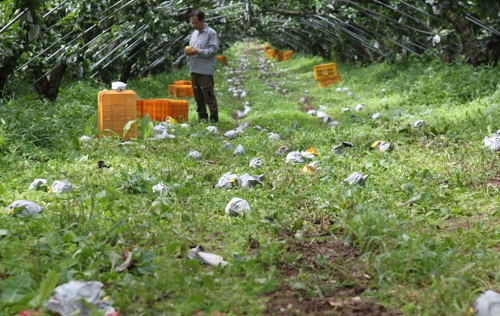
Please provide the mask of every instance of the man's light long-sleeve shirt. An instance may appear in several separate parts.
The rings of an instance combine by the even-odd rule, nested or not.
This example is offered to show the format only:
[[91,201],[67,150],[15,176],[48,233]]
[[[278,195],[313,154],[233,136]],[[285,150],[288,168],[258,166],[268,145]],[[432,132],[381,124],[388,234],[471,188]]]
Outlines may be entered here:
[[198,54],[190,57],[189,65],[190,69],[190,73],[194,73],[208,75],[214,75],[216,66],[216,57],[219,46],[219,38],[216,32],[206,24],[205,27],[200,31],[195,30],[192,35],[190,41],[190,45],[198,50]]

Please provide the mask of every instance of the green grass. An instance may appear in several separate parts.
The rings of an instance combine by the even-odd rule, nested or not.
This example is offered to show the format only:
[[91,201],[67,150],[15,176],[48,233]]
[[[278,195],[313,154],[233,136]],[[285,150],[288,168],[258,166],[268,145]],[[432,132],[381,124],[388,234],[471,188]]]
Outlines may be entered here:
[[[354,65],[338,65],[344,82],[324,90],[317,87],[311,68],[322,60],[297,53],[288,63],[273,63],[268,80],[277,82],[290,91],[287,95],[273,93],[257,70],[256,54],[251,52],[249,70],[243,74],[243,83],[248,95],[244,100],[233,99],[227,80],[234,76],[218,63],[216,82],[220,111],[219,136],[206,133],[204,124],[173,128],[176,138],[163,141],[134,141],[127,145],[113,138],[95,139],[86,144],[76,142],[97,110],[97,93],[105,86],[82,82],[66,87],[55,104],[36,101],[29,93],[14,101],[3,101],[0,117],[0,203],[5,207],[17,199],[31,199],[46,208],[42,216],[26,219],[0,214],[0,228],[8,231],[0,240],[0,290],[16,276],[27,274],[28,285],[15,302],[0,301],[0,315],[41,307],[33,298],[41,292],[42,281],[52,278],[59,284],[72,280],[100,280],[115,307],[124,315],[189,315],[197,311],[255,315],[265,313],[266,295],[282,285],[303,282],[307,295],[317,297],[323,270],[302,268],[298,277],[287,278],[282,269],[282,262],[299,260],[284,247],[283,232],[300,230],[303,234],[332,236],[358,247],[371,286],[362,296],[375,298],[390,309],[398,309],[409,315],[462,315],[468,313],[475,298],[485,289],[500,289],[498,244],[500,239],[498,189],[489,182],[498,175],[497,158],[481,145],[483,137],[497,130],[500,74],[494,69],[476,69],[466,65],[446,66],[432,60],[404,66],[382,64],[361,68]],[[247,100],[253,109],[243,121],[279,134],[283,139],[277,142],[250,127],[231,143],[243,145],[248,155],[233,157],[230,151],[221,150],[224,132],[235,127],[231,114],[242,107]],[[136,90],[140,98],[164,97],[167,83],[188,77],[185,69],[128,83],[128,88]],[[302,165],[286,164],[284,158],[273,154],[282,143],[294,150],[304,150],[315,145],[321,169],[308,176],[301,173]],[[221,175],[229,171],[235,173],[266,174],[263,188],[220,190],[213,187]],[[187,258],[188,245],[200,244],[232,263],[224,268],[210,268]],[[69,179],[74,185],[70,193],[57,195],[26,189],[35,178],[45,178],[49,181]],[[341,122],[339,128],[330,128],[300,110],[302,96],[308,96],[314,109],[325,104],[327,113]],[[224,212],[225,204],[234,196],[247,200],[253,211],[246,217],[228,217]],[[123,274],[113,271],[122,261],[116,257],[125,249],[136,251],[137,264]],[[370,174],[365,187],[341,186],[342,180],[355,171]],[[226,53],[230,68],[237,68],[245,46],[240,43]],[[392,141],[397,149],[392,152],[369,151],[369,145],[378,140]],[[339,157],[329,153],[342,140],[356,145]],[[247,167],[251,157],[262,156],[266,163],[259,171]],[[169,188],[167,195],[152,194],[151,187],[162,180]],[[204,160],[195,161],[186,156],[191,148],[200,151]],[[343,107],[353,108],[360,102],[366,107],[360,112],[340,112]],[[349,87],[358,98],[334,90],[338,87]],[[426,125],[420,129],[406,128],[422,118]],[[331,219],[328,225],[315,225],[309,219]],[[190,99],[190,119],[196,121],[195,103]],[[416,204],[397,208],[396,204],[417,198]],[[250,246],[251,238],[259,241],[258,256]],[[96,169],[99,159],[110,165],[111,169]],[[383,116],[375,122],[370,117],[378,111]],[[232,255],[249,256],[246,261],[234,259]],[[398,117],[395,110],[404,110]]]

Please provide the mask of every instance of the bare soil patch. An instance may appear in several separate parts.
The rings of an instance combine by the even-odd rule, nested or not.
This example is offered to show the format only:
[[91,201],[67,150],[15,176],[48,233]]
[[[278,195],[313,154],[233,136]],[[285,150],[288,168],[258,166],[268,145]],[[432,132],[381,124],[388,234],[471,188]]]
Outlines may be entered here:
[[495,187],[500,187],[500,176],[498,176],[490,180],[490,184]]
[[[282,261],[280,267],[288,281],[281,285],[276,292],[268,295],[269,299],[266,305],[266,315],[379,315],[390,316],[403,314],[398,311],[389,311],[375,300],[358,297],[368,288],[369,281],[364,273],[365,266],[357,260],[361,254],[359,249],[340,240],[329,237],[304,235],[302,241],[293,237],[294,233],[284,233],[281,238],[286,240],[286,249],[289,256]],[[293,286],[299,273],[306,274],[310,277],[310,283],[315,286],[309,286],[305,289],[298,289]]]
[[309,99],[307,99],[305,104],[303,104],[300,108],[301,111],[306,113],[311,110],[314,110],[314,106],[313,105]]

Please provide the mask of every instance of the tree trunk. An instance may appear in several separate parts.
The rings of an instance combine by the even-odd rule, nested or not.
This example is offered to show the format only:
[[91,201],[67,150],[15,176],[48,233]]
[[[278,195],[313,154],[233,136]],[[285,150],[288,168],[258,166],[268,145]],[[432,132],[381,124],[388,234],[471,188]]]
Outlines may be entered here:
[[443,63],[448,64],[452,64],[454,61],[454,56],[453,51],[446,45],[442,47],[442,48],[440,51],[440,57]]
[[314,55],[318,55],[322,57],[325,61],[330,61],[331,59],[332,49],[327,47],[326,49],[322,44],[318,44],[316,43],[311,46],[311,51],[312,51]]
[[370,65],[374,63],[374,59],[373,55],[371,51],[366,45],[362,44],[361,45],[360,44],[362,53],[366,57],[362,59],[365,60],[367,59],[367,64]]
[[123,66],[120,78],[119,80],[124,83],[128,83],[127,82],[130,77],[132,67],[135,62],[135,60],[131,60],[133,61],[129,61]]
[[134,55],[135,55],[135,57],[127,61],[123,67],[121,72],[120,81],[126,83],[130,77],[132,68],[133,66],[136,62],[138,58],[139,54],[135,54],[138,53],[143,47],[144,46],[137,45],[129,52],[128,57],[127,59]]
[[[50,74],[51,75],[46,76],[41,79],[35,84],[35,88],[38,93],[40,97],[44,97],[51,101],[55,101],[58,95],[59,89],[63,78],[67,68],[66,64],[61,64],[55,68]],[[41,77],[44,74],[36,71],[35,74],[37,77]],[[47,77],[50,76],[50,79]]]
[[7,85],[8,79],[8,78],[13,72],[16,67],[18,58],[19,58],[20,54],[19,55],[15,54],[17,55],[12,56],[5,61],[3,66],[1,67],[0,68],[0,97],[2,98],[5,96],[6,92],[5,90]]
[[487,49],[488,63],[492,63],[493,67],[497,67],[498,61],[500,57],[500,36],[493,34],[487,44]]
[[443,16],[448,22],[452,24],[459,35],[462,41],[464,47],[469,57],[469,61],[473,66],[477,66],[484,63],[489,62],[487,57],[479,48],[474,30],[471,24],[465,18],[454,13],[449,10],[443,10]]
[[[99,77],[100,81],[108,85],[111,83],[111,78],[112,74],[110,72],[110,67],[113,65],[109,65],[109,66],[103,69],[99,72]],[[107,51],[108,51],[108,53],[112,51],[121,43],[121,39],[115,39],[111,44]],[[112,56],[108,56],[109,60],[110,60],[114,58],[114,53],[110,55]]]

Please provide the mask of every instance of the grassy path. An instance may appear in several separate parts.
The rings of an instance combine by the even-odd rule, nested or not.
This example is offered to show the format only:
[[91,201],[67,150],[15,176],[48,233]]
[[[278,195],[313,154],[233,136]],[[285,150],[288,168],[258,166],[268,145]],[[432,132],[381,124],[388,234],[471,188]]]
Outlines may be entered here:
[[[365,68],[339,65],[344,81],[338,86],[320,90],[312,77],[312,66],[323,62],[319,58],[297,54],[287,63],[268,62],[258,43],[240,43],[227,52],[229,68],[218,65],[216,85],[221,111],[218,135],[208,132],[204,124],[177,125],[168,129],[175,139],[122,142],[112,139],[95,140],[75,146],[61,135],[64,151],[19,145],[18,149],[2,149],[0,195],[4,206],[17,199],[34,200],[46,209],[40,217],[25,219],[0,214],[0,290],[12,284],[15,276],[23,275],[27,285],[15,301],[0,300],[0,308],[7,316],[20,310],[41,308],[34,298],[42,292],[41,284],[51,276],[60,284],[73,280],[98,280],[104,283],[104,293],[122,315],[261,315],[399,315],[468,315],[474,300],[482,290],[499,288],[498,170],[496,156],[483,147],[482,138],[498,129],[498,74],[490,70],[430,63],[401,66],[378,65]],[[50,117],[69,117],[78,136],[96,107],[96,87],[77,85],[63,94],[58,114],[41,106],[28,111],[34,122],[28,134],[39,127],[41,133],[57,133]],[[187,76],[186,68],[168,75],[149,78],[128,85],[143,98],[162,97],[166,83]],[[302,173],[303,164],[288,163],[275,151],[284,146],[296,152],[316,147],[318,168],[310,174]],[[220,177],[225,173],[265,175],[263,186],[225,190],[214,187]],[[49,181],[68,179],[74,184],[71,193],[57,195],[26,189],[34,178],[45,178]],[[186,257],[191,245],[202,245],[207,251],[221,255],[230,265],[212,268]],[[250,126],[229,143],[245,147],[246,155],[234,155],[221,147],[227,139],[221,135],[245,122]],[[252,210],[247,216],[232,217],[225,214],[224,207],[234,196],[247,200]],[[364,187],[341,184],[353,171],[369,175]],[[123,250],[133,251],[134,264],[124,272],[117,272]],[[332,126],[305,112],[321,108],[340,125]],[[368,149],[377,140],[392,141],[397,149],[389,152]],[[342,141],[354,143],[340,156],[330,151]],[[248,166],[253,157],[261,157],[265,163],[259,170]],[[162,181],[168,187],[163,194],[152,193],[152,186]],[[243,111],[246,101],[251,108],[246,117],[235,121],[238,111]],[[5,113],[29,113],[21,107],[10,106]],[[199,151],[203,158],[197,161],[188,156],[191,149]],[[98,170],[96,163],[101,160],[112,167]],[[15,139],[5,126],[0,136]],[[417,120],[426,120],[422,128],[411,128]],[[351,93],[338,93],[336,87],[349,87]],[[268,137],[267,131],[280,135],[280,141]],[[22,122],[24,114],[7,119]],[[353,109],[361,103],[365,106],[358,112]],[[191,103],[191,119],[197,120]],[[59,144],[46,135],[56,149]],[[255,125],[268,130],[260,133]]]

